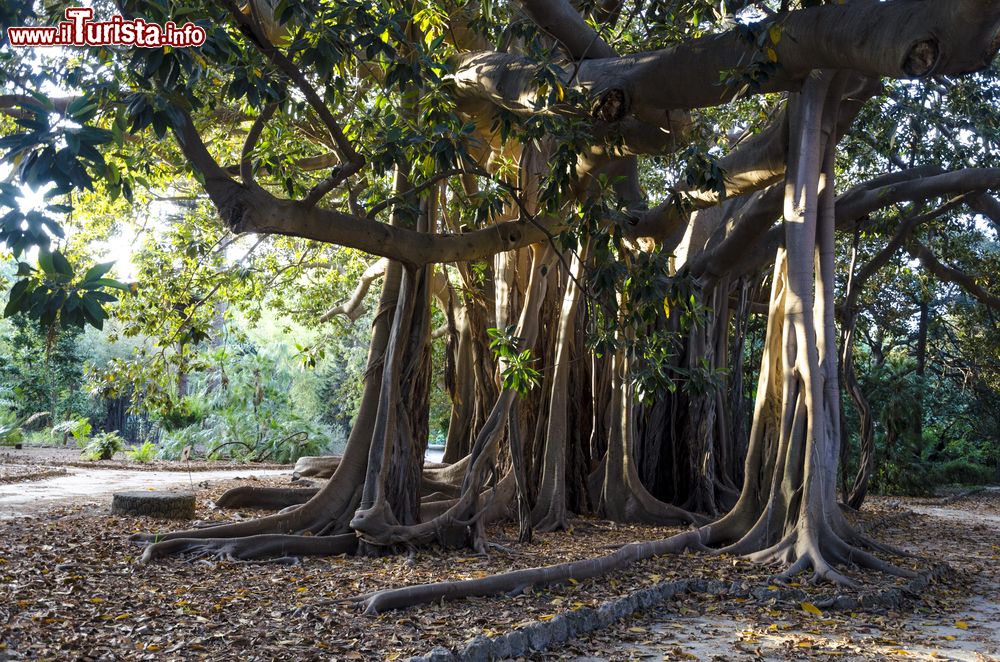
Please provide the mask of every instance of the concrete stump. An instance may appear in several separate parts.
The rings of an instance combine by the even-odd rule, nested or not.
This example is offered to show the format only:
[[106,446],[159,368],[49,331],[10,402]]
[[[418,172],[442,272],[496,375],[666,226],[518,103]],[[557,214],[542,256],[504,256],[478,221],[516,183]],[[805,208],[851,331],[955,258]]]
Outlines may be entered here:
[[195,496],[192,492],[176,491],[137,491],[133,492],[114,493],[112,504],[112,513],[117,515],[146,516],[165,519],[190,519],[194,517],[195,511]]

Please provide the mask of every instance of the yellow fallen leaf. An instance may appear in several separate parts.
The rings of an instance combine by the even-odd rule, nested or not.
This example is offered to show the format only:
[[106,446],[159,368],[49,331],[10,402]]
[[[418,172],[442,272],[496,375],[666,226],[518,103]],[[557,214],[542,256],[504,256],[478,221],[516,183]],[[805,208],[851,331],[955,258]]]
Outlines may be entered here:
[[952,635],[948,634],[950,635],[944,635],[944,638],[949,641],[954,641],[958,638],[956,636]]
[[963,630],[967,630],[970,626],[964,621],[955,621],[955,627],[956,627]]
[[822,616],[822,611],[817,607],[813,604],[809,602],[802,602],[800,605],[802,609],[806,612],[816,616]]
[[547,615],[543,615],[539,617],[540,622],[541,621],[550,621],[554,619],[555,615],[551,614]]
[[648,631],[644,628],[635,626],[629,628],[629,632],[638,633],[644,633]]

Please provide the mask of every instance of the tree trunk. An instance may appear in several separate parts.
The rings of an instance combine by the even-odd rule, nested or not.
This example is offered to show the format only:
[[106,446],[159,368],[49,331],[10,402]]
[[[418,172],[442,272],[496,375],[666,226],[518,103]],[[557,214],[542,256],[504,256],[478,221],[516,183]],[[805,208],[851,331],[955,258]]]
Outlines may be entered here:
[[551,385],[546,431],[544,438],[544,456],[541,475],[541,482],[532,516],[534,528],[541,531],[561,530],[567,528],[567,489],[566,484],[568,439],[570,435],[569,404],[571,369],[571,349],[577,321],[577,306],[580,296],[579,279],[582,275],[582,262],[586,256],[586,246],[572,255],[570,269],[565,275],[564,293],[559,317],[552,368]]
[[788,565],[778,578],[784,580],[810,568],[815,578],[852,586],[853,581],[834,568],[834,564],[857,564],[903,575],[912,573],[889,565],[855,546],[867,542],[849,527],[838,508],[836,498],[836,472],[840,440],[839,395],[833,304],[834,274],[834,142],[828,138],[823,148],[823,134],[835,119],[836,104],[829,102],[830,74],[809,79],[797,101],[792,133],[794,144],[786,185],[784,224],[786,240],[775,261],[768,326],[743,493],[734,510],[717,523],[708,527],[701,541],[710,545],[729,543],[722,551],[748,555],[756,561],[779,561]]

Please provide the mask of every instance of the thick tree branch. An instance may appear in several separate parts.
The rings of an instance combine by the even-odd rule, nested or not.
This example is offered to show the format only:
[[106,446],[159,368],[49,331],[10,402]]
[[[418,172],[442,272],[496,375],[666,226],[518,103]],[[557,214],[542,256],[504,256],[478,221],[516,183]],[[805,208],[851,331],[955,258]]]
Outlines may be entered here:
[[[837,230],[851,230],[857,222],[890,205],[907,202],[920,202],[936,198],[961,196],[964,202],[968,196],[984,191],[1000,189],[1000,169],[967,169],[927,176],[927,172],[941,172],[937,166],[929,166],[883,176],[862,184],[839,196],[835,207]],[[755,273],[773,258],[775,250],[782,240],[782,227],[770,225],[765,218],[776,219],[780,213],[779,205],[773,203],[739,213],[757,223],[756,228],[769,227],[766,231],[755,239],[749,231],[745,236],[741,258],[729,264],[715,259],[700,265],[699,269],[736,275]]]
[[225,224],[235,233],[250,232],[292,236],[350,247],[412,266],[434,263],[475,261],[506,251],[549,240],[565,227],[565,222],[551,217],[539,218],[522,213],[521,219],[498,223],[492,227],[461,234],[433,234],[387,225],[336,210],[311,207],[299,201],[278,199],[259,187],[247,187],[236,182],[221,168],[208,151],[188,113],[181,108],[175,115],[179,122],[172,127],[178,144],[194,168],[202,174],[205,189]]
[[995,310],[1000,311],[1000,297],[990,292],[977,283],[977,279],[955,268],[943,263],[931,252],[929,248],[917,240],[912,238],[908,241],[907,250],[912,257],[919,260],[923,267],[943,281],[958,285],[981,303]]
[[[787,109],[782,108],[765,129],[740,142],[731,152],[719,160],[718,165],[724,174],[725,198],[737,197],[777,183],[784,177],[787,160],[788,138]],[[708,208],[724,202],[717,190],[682,190],[648,211],[636,214],[636,223],[626,231],[629,237],[649,237],[662,241],[675,234],[685,224],[696,220],[688,218],[689,211]],[[835,135],[838,141],[845,135],[865,103],[883,88],[877,79],[855,77],[840,103]]]
[[558,41],[573,60],[615,57],[617,53],[584,19],[574,6],[567,0],[522,0],[521,4],[527,14],[537,26]]
[[855,222],[882,208],[894,203],[919,201],[933,198],[1000,189],[1000,168],[970,168],[928,176],[925,168],[919,168],[894,174],[890,177],[880,178],[883,184],[878,186],[862,185],[840,196],[837,207],[838,225]]
[[861,0],[846,4],[827,5],[791,12],[780,17],[781,39],[774,46],[780,70],[749,87],[739,73],[767,60],[757,46],[736,30],[685,42],[663,50],[613,58],[590,59],[562,69],[562,83],[575,87],[590,99],[590,108],[547,107],[534,81],[539,66],[526,58],[508,53],[482,52],[459,56],[454,80],[459,98],[490,102],[511,111],[526,114],[542,111],[578,114],[588,113],[606,121],[616,121],[632,115],[654,126],[662,126],[666,111],[720,105],[748,93],[797,90],[811,71],[819,69],[848,70],[870,77],[916,78],[931,75],[956,75],[985,67],[996,53],[1000,0],[893,0],[889,2]]

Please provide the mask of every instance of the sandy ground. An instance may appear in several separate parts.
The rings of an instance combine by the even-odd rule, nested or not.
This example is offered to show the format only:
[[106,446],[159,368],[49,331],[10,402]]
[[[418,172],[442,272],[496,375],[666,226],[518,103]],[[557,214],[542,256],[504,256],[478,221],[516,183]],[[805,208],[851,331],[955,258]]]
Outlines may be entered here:
[[[22,449],[6,449],[0,455],[0,520],[40,513],[52,506],[71,503],[107,503],[112,493],[120,491],[200,486],[205,488],[211,482],[223,480],[255,480],[266,477],[291,476],[291,466],[271,465],[244,465],[225,462],[205,462],[189,463],[160,461],[144,464],[128,460],[121,452],[107,462],[81,462],[79,449],[72,447],[30,447]],[[429,450],[426,457],[429,462],[440,462],[443,451]]]
[[66,474],[40,480],[0,485],[0,519],[9,519],[38,513],[58,504],[71,502],[75,504],[90,503],[109,505],[111,493],[124,491],[163,489],[199,485],[203,486],[208,481],[241,479],[254,480],[262,477],[288,475],[288,470],[260,470],[246,469],[191,472],[140,471],[67,467]]

